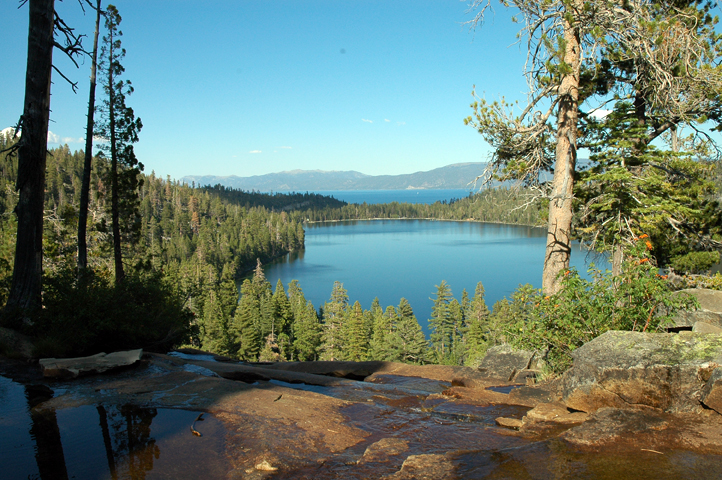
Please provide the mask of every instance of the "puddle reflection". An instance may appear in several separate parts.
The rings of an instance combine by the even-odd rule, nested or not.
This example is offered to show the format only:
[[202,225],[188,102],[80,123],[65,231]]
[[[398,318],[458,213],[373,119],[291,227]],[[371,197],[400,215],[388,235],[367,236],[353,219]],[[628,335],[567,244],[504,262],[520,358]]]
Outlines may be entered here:
[[0,462],[3,478],[23,478],[47,480],[75,478],[136,479],[196,477],[201,478],[223,478],[231,468],[225,456],[225,432],[219,421],[207,415],[194,426],[204,436],[198,437],[191,434],[190,428],[199,412],[170,409],[143,408],[132,405],[89,405],[57,410],[34,408],[53,397],[53,391],[45,385],[23,385],[0,376],[0,428],[4,432],[0,437]]

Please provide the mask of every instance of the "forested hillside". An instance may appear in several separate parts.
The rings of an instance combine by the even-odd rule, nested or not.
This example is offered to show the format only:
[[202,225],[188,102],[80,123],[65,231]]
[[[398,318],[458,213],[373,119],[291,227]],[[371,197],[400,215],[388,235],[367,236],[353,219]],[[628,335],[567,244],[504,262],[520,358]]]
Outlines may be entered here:
[[532,226],[543,225],[546,213],[542,202],[533,198],[528,191],[508,188],[487,189],[467,197],[446,202],[437,202],[433,204],[417,204],[393,202],[386,204],[351,204],[336,208],[327,207],[320,209],[314,209],[296,213],[293,215],[302,215],[309,221],[359,220],[360,219],[387,219],[404,218],[473,221],[518,224]]
[[[150,174],[140,176],[139,207],[135,213],[123,219],[124,264],[137,275],[152,274],[172,291],[180,309],[187,308],[195,316],[193,331],[204,331],[207,299],[218,299],[223,281],[230,285],[234,303],[238,301],[234,281],[239,274],[254,267],[259,259],[263,262],[304,247],[303,226],[286,211],[302,205],[336,206],[344,203],[315,195],[271,195],[230,191],[220,187],[198,189]],[[83,161],[83,151],[71,152],[66,145],[48,151],[44,233],[44,276],[51,286],[56,279],[78,288],[74,280],[78,205]],[[94,158],[88,221],[89,266],[96,280],[107,281],[113,268],[109,210],[108,161],[103,156]],[[4,304],[8,295],[13,264],[16,222],[13,210],[18,200],[16,190],[17,158],[6,153],[0,155],[0,219],[2,223],[2,237],[0,247],[0,302]],[[17,140],[0,135],[0,150],[4,150]],[[46,292],[46,299],[53,295]]]
[[[89,208],[88,243],[92,281],[75,276],[77,214],[83,153],[63,146],[48,152],[45,205],[44,266],[46,317],[41,316],[32,333],[42,326],[52,338],[44,348],[56,353],[89,351],[99,344],[118,348],[164,340],[166,346],[181,341],[206,350],[250,360],[375,359],[420,363],[435,362],[459,363],[477,357],[482,345],[475,336],[481,327],[466,322],[472,318],[472,303],[482,310],[473,314],[479,320],[488,315],[481,285],[471,301],[464,291],[461,304],[442,291],[432,323],[441,340],[432,340],[431,349],[407,300],[384,308],[376,301],[368,311],[349,299],[342,284],[337,283],[325,305],[315,306],[305,300],[300,284],[293,282],[286,289],[280,282],[274,287],[265,279],[261,265],[277,256],[304,248],[303,221],[367,218],[430,218],[535,224],[541,212],[537,204],[522,208],[528,198],[507,190],[490,190],[462,199],[430,205],[397,204],[375,205],[350,205],[315,194],[259,194],[217,186],[193,187],[154,175],[140,175],[137,211],[123,220],[124,262],[130,274],[121,295],[116,294],[111,281],[113,268],[109,213],[108,162],[103,156],[94,159]],[[3,153],[0,158],[2,241],[0,253],[1,302],[7,298],[14,255],[16,158]],[[240,300],[236,280],[242,272],[255,268],[253,279],[242,282]],[[0,135],[0,151],[17,140]],[[78,331],[92,330],[97,325],[98,333],[77,335]]]

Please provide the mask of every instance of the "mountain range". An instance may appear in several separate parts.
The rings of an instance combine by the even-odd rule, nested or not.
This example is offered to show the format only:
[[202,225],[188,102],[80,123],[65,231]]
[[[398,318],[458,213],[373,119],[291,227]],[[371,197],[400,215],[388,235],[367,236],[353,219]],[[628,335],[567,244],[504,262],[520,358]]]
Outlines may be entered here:
[[390,190],[413,189],[449,189],[464,188],[485,170],[486,163],[460,163],[425,171],[408,174],[394,175],[368,175],[355,171],[296,170],[247,177],[200,175],[182,177],[181,181],[189,184],[194,181],[196,186],[215,185],[219,184],[227,187],[245,190],[268,191],[317,191],[340,190]]

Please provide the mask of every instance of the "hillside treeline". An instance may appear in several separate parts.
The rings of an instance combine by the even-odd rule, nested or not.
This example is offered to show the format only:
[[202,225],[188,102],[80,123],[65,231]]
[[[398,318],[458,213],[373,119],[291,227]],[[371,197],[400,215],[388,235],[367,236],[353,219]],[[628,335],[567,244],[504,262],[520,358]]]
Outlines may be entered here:
[[[181,328],[185,339],[189,333],[205,330],[203,319],[208,317],[205,306],[209,299],[218,299],[223,281],[233,282],[241,273],[252,269],[258,260],[264,262],[292,251],[304,249],[304,231],[301,223],[284,210],[308,202],[315,205],[339,205],[337,200],[307,194],[275,195],[229,191],[217,188],[195,188],[151,174],[141,175],[138,190],[139,208],[123,219],[124,262],[143,288],[148,289],[148,277],[171,296],[178,315],[192,314],[194,320]],[[83,162],[83,151],[71,152],[67,145],[48,151],[44,223],[43,267],[45,284],[44,301],[59,308],[73,309],[70,304],[61,307],[62,298],[54,299],[53,295],[70,297],[79,295],[80,280],[75,277],[75,260],[77,252],[77,217]],[[108,160],[101,156],[94,158],[88,220],[88,263],[93,277],[90,284],[98,288],[110,288],[113,266],[109,203]],[[13,211],[18,200],[15,185],[17,174],[17,157],[0,153],[0,303],[4,305],[8,295],[12,270],[17,222]],[[84,340],[82,345],[72,345],[72,338],[67,349],[83,351],[93,343],[93,339]],[[16,139],[0,135],[0,151],[11,145]],[[97,289],[91,297],[103,298]],[[152,311],[142,315],[152,317]]]
[[385,204],[350,204],[335,208],[329,207],[299,211],[294,215],[303,215],[307,221],[326,221],[376,219],[397,219],[401,218],[451,220],[466,221],[470,220],[484,222],[505,223],[536,226],[544,222],[546,213],[541,201],[533,197],[528,191],[509,188],[499,188],[495,189],[487,189],[464,198],[430,204],[417,204],[393,202]]

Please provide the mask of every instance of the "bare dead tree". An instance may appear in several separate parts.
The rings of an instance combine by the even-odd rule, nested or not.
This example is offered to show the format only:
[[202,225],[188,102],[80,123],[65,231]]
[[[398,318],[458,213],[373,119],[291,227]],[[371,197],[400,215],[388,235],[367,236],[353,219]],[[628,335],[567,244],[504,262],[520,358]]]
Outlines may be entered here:
[[92,157],[94,122],[96,79],[97,62],[98,42],[101,12],[101,0],[97,0],[96,5],[92,7],[96,13],[96,17],[92,57],[88,108],[86,132],[86,137],[84,157],[84,164],[78,218],[78,234],[77,238],[78,246],[78,253],[77,264],[80,275],[87,266],[87,225],[91,171],[92,167]]
[[[22,318],[25,323],[30,323],[29,314],[41,305],[42,279],[42,260],[43,218],[47,141],[50,106],[50,94],[53,65],[52,58],[54,46],[58,48],[71,58],[82,52],[79,37],[55,13],[53,0],[24,0],[19,6],[29,3],[29,26],[24,109],[16,130],[21,133],[21,137],[10,153],[18,153],[18,175],[16,187],[19,193],[19,199],[15,210],[18,220],[18,224],[12,282],[4,314],[17,318]],[[64,45],[55,41],[55,33],[64,38]]]

